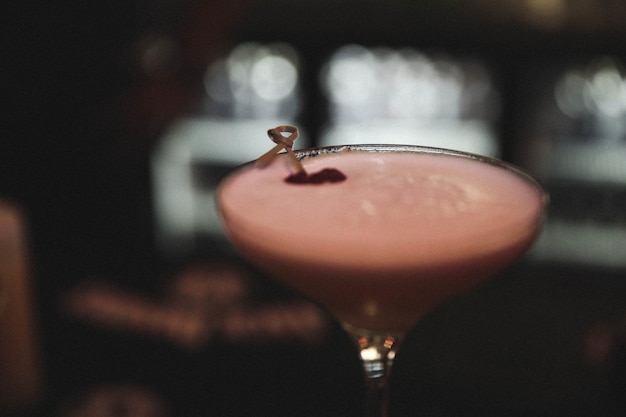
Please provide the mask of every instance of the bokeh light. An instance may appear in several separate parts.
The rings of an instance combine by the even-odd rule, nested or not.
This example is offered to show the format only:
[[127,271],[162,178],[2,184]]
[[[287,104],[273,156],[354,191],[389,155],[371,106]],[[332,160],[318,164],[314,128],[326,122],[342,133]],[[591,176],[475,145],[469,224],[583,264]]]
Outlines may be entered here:
[[204,84],[207,95],[204,111],[208,114],[236,118],[274,118],[293,119],[298,113],[302,105],[300,86],[300,66],[298,54],[290,45],[282,43],[263,44],[252,42],[246,42],[236,46],[224,57],[212,63],[205,72]]
[[328,101],[328,123],[320,140],[323,145],[346,143],[410,143],[443,147],[452,147],[463,150],[497,156],[499,152],[499,143],[492,129],[499,116],[499,96],[496,86],[485,65],[477,60],[456,58],[444,55],[430,55],[413,48],[366,47],[361,45],[350,44],[339,48],[330,56],[320,75],[320,86]]

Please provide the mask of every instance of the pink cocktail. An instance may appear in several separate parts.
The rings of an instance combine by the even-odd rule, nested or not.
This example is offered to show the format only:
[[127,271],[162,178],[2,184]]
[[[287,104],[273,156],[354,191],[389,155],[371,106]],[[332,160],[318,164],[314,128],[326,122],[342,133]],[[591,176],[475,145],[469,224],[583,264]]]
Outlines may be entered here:
[[518,259],[530,246],[540,231],[547,198],[541,187],[530,177],[515,167],[494,159],[450,150],[398,145],[358,145],[330,147],[301,151],[297,155],[307,171],[316,172],[326,168],[338,169],[347,177],[346,181],[318,184],[289,184],[284,181],[292,172],[286,155],[279,156],[263,169],[248,165],[231,174],[220,187],[218,201],[225,228],[233,243],[249,261],[279,281],[318,301],[337,317],[359,342],[368,374],[372,379],[383,378],[387,363],[400,337],[422,316],[438,305],[486,280]]

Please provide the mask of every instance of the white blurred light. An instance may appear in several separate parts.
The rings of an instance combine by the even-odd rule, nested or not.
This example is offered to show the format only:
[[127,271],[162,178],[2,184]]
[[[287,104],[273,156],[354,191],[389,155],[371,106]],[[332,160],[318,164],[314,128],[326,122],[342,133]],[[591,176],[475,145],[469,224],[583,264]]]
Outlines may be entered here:
[[349,45],[339,50],[331,59],[329,63],[323,84],[330,99],[334,102],[347,105],[357,105],[365,102],[372,97],[373,91],[376,87],[375,63],[375,59],[371,53],[365,48],[357,45]]
[[258,54],[264,52],[260,45],[253,43],[243,43],[234,48],[229,55],[226,62],[227,64],[227,68],[228,80],[230,83],[236,96],[242,97],[240,95],[248,93],[250,69],[254,60]]
[[495,89],[485,70],[475,62],[467,62],[441,57],[430,57],[411,48],[401,49],[379,48],[370,49],[357,45],[347,45],[337,50],[329,59],[321,77],[321,84],[329,100],[331,117],[334,121],[369,120],[373,117],[378,118],[405,119],[459,119],[475,113],[477,108],[479,114],[495,119],[497,115],[492,112],[495,108],[489,101],[495,94]]
[[330,121],[319,141],[324,145],[347,143],[416,143],[434,146],[449,147],[496,156],[499,152],[497,140],[491,124],[498,116],[495,87],[485,67],[476,61],[429,56],[413,48],[368,48],[358,45],[347,45],[338,49],[329,59],[319,80],[328,99]]
[[587,111],[587,107],[585,104],[585,100],[584,96],[587,83],[584,74],[576,70],[568,71],[556,84],[555,89],[555,98],[557,105],[562,112],[566,115],[573,118],[578,117]]
[[220,60],[210,65],[205,73],[204,82],[205,89],[209,97],[219,103],[227,103],[233,101],[233,93],[229,79],[229,72],[223,60]]
[[406,71],[399,71],[388,91],[388,99],[391,103],[392,115],[401,118],[432,118],[437,116],[439,107],[437,85],[434,79],[438,76],[431,60],[420,54],[410,54],[405,58],[406,66]]
[[283,56],[272,55],[268,55],[261,58],[253,64],[250,77],[252,89],[256,92],[259,97],[268,101],[278,101],[283,99],[290,95],[294,92],[298,78],[297,70],[294,64]]
[[560,111],[565,115],[572,118],[585,117],[589,118],[610,119],[621,118],[626,112],[626,78],[619,62],[609,57],[605,57],[591,63],[584,68],[568,68],[556,82],[554,92],[555,100]]
[[226,56],[210,65],[204,74],[204,83],[207,96],[207,112],[212,115],[227,116],[235,118],[279,118],[290,119],[296,116],[301,106],[301,97],[299,89],[300,68],[298,54],[290,45],[282,43],[261,44],[254,42],[246,42],[238,45]]
[[609,117],[616,117],[622,114],[626,108],[626,101],[623,92],[623,85],[624,81],[621,76],[616,67],[611,65],[601,68],[596,72],[590,76],[586,83],[585,95],[590,111],[595,111]]

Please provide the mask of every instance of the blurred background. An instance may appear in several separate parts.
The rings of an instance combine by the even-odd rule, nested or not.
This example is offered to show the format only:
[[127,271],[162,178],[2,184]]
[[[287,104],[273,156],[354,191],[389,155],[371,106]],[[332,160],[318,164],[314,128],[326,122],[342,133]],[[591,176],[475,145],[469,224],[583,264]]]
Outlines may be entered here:
[[[17,226],[24,268],[0,268],[6,304],[20,307],[0,318],[0,415],[107,416],[359,415],[362,387],[354,350],[333,320],[303,298],[271,283],[239,259],[222,235],[213,201],[216,184],[230,169],[263,153],[270,145],[264,131],[279,124],[295,124],[302,130],[296,147],[350,143],[409,143],[455,148],[502,158],[522,166],[542,182],[552,197],[544,234],[524,260],[485,287],[432,313],[409,336],[395,374],[391,415],[622,415],[626,385],[626,66],[626,4],[616,0],[512,0],[507,2],[431,0],[267,0],[116,0],[32,5],[28,2],[2,5],[0,80],[2,106],[0,150],[0,198],[9,209],[1,243],[8,246],[17,239],[11,225]],[[17,371],[7,364],[23,363],[28,371]],[[24,282],[16,291],[6,282]]]

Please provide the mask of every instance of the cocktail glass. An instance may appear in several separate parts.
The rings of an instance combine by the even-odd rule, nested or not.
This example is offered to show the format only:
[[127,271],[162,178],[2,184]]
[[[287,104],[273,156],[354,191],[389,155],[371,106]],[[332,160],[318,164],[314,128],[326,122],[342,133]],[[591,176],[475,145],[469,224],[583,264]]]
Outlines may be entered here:
[[358,345],[368,384],[368,415],[385,415],[385,385],[394,356],[404,333],[425,314],[446,301],[482,283],[517,260],[530,246],[540,231],[548,198],[546,193],[536,181],[517,167],[496,159],[452,150],[404,145],[345,145],[300,150],[295,154],[308,172],[329,168],[338,169],[347,176],[346,181],[315,184],[290,184],[284,181],[292,172],[292,165],[285,154],[277,156],[270,165],[261,169],[250,163],[230,174],[221,184],[218,193],[218,206],[227,235],[246,259],[273,278],[320,303],[339,320]]

